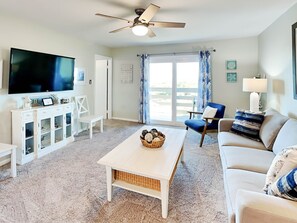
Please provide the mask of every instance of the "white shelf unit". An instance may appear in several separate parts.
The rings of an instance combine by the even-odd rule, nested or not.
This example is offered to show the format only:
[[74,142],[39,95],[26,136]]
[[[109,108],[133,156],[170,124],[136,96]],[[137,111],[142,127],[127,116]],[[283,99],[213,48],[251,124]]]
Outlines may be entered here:
[[30,109],[24,109],[12,110],[12,143],[17,145],[17,164],[23,164],[32,160],[43,156],[64,146],[70,142],[74,141],[73,130],[73,115],[74,103],[69,103],[67,104],[62,104],[45,107],[37,107]]

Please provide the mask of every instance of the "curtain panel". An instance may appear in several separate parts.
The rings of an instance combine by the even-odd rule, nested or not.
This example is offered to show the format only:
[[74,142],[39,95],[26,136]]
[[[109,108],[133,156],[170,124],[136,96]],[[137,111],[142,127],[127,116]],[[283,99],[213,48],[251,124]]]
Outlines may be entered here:
[[139,123],[147,124],[150,123],[149,108],[149,55],[144,54],[140,56],[141,60],[141,64],[140,62],[141,68],[140,88],[140,93],[139,112]]
[[206,50],[208,51],[200,51],[199,54],[199,67],[200,65],[199,74],[198,90],[198,94],[197,107],[198,111],[203,111],[205,108],[208,102],[211,102],[212,98],[212,89],[211,70],[211,55],[210,51]]

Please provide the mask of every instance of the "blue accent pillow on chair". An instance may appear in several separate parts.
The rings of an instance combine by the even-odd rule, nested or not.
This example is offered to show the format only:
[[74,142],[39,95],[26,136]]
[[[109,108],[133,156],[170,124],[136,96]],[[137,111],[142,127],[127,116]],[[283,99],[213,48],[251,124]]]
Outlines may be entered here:
[[235,120],[232,125],[231,130],[231,132],[244,136],[257,141],[260,141],[259,132],[262,124],[264,120],[264,113],[255,113],[247,111],[237,109],[236,112],[235,116]]

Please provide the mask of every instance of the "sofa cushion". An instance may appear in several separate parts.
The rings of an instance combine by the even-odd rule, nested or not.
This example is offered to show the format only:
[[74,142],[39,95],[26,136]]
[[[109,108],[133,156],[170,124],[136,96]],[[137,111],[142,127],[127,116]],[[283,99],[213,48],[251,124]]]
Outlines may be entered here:
[[280,153],[277,154],[273,160],[269,169],[266,176],[266,180],[264,188],[264,191],[267,192],[269,186],[281,177],[285,175],[289,172],[294,168],[297,168],[297,145],[283,149]]
[[237,109],[236,112],[235,116],[235,120],[231,128],[231,131],[254,140],[260,141],[259,134],[260,129],[263,121],[264,121],[264,113],[255,113],[248,111],[241,110]]
[[229,169],[239,169],[251,171],[260,173],[264,173],[266,174],[269,168],[271,163],[276,155],[274,153],[266,150],[261,150],[249,148],[229,146],[223,146],[221,147],[220,148],[220,153],[223,167]]
[[253,148],[257,149],[266,150],[266,148],[263,143],[253,140],[247,138],[236,134],[231,132],[220,132],[218,135],[218,139],[220,147],[221,146],[233,146],[244,147]]
[[273,195],[284,198],[292,200],[297,201],[297,168],[295,168],[288,173],[280,178],[275,182],[268,188],[268,194]]
[[276,137],[281,128],[284,124],[289,118],[280,114],[280,113],[273,109],[268,109],[265,113],[264,121],[263,122],[261,126],[259,134],[260,138],[265,146],[268,150],[272,150],[272,147]]
[[264,194],[263,190],[261,188],[263,184],[265,181],[265,174],[248,171],[242,170],[231,169],[227,169],[225,172],[224,179],[224,184],[226,196],[228,210],[229,218],[231,222],[235,222],[235,218],[236,198],[236,194],[239,189],[242,189],[250,191],[257,192]]
[[295,145],[297,144],[297,139],[296,135],[297,129],[297,120],[295,119],[290,118],[283,126],[280,130],[276,138],[272,149],[275,154],[278,154],[281,150],[290,146]]

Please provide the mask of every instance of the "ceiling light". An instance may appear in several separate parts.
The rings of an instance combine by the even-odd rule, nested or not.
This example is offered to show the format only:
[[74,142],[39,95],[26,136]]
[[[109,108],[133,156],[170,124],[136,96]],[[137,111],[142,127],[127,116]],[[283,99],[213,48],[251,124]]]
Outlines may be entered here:
[[138,24],[140,25],[136,25],[132,28],[132,32],[136,35],[139,36],[143,36],[147,34],[148,32],[148,28],[147,26],[143,24]]

